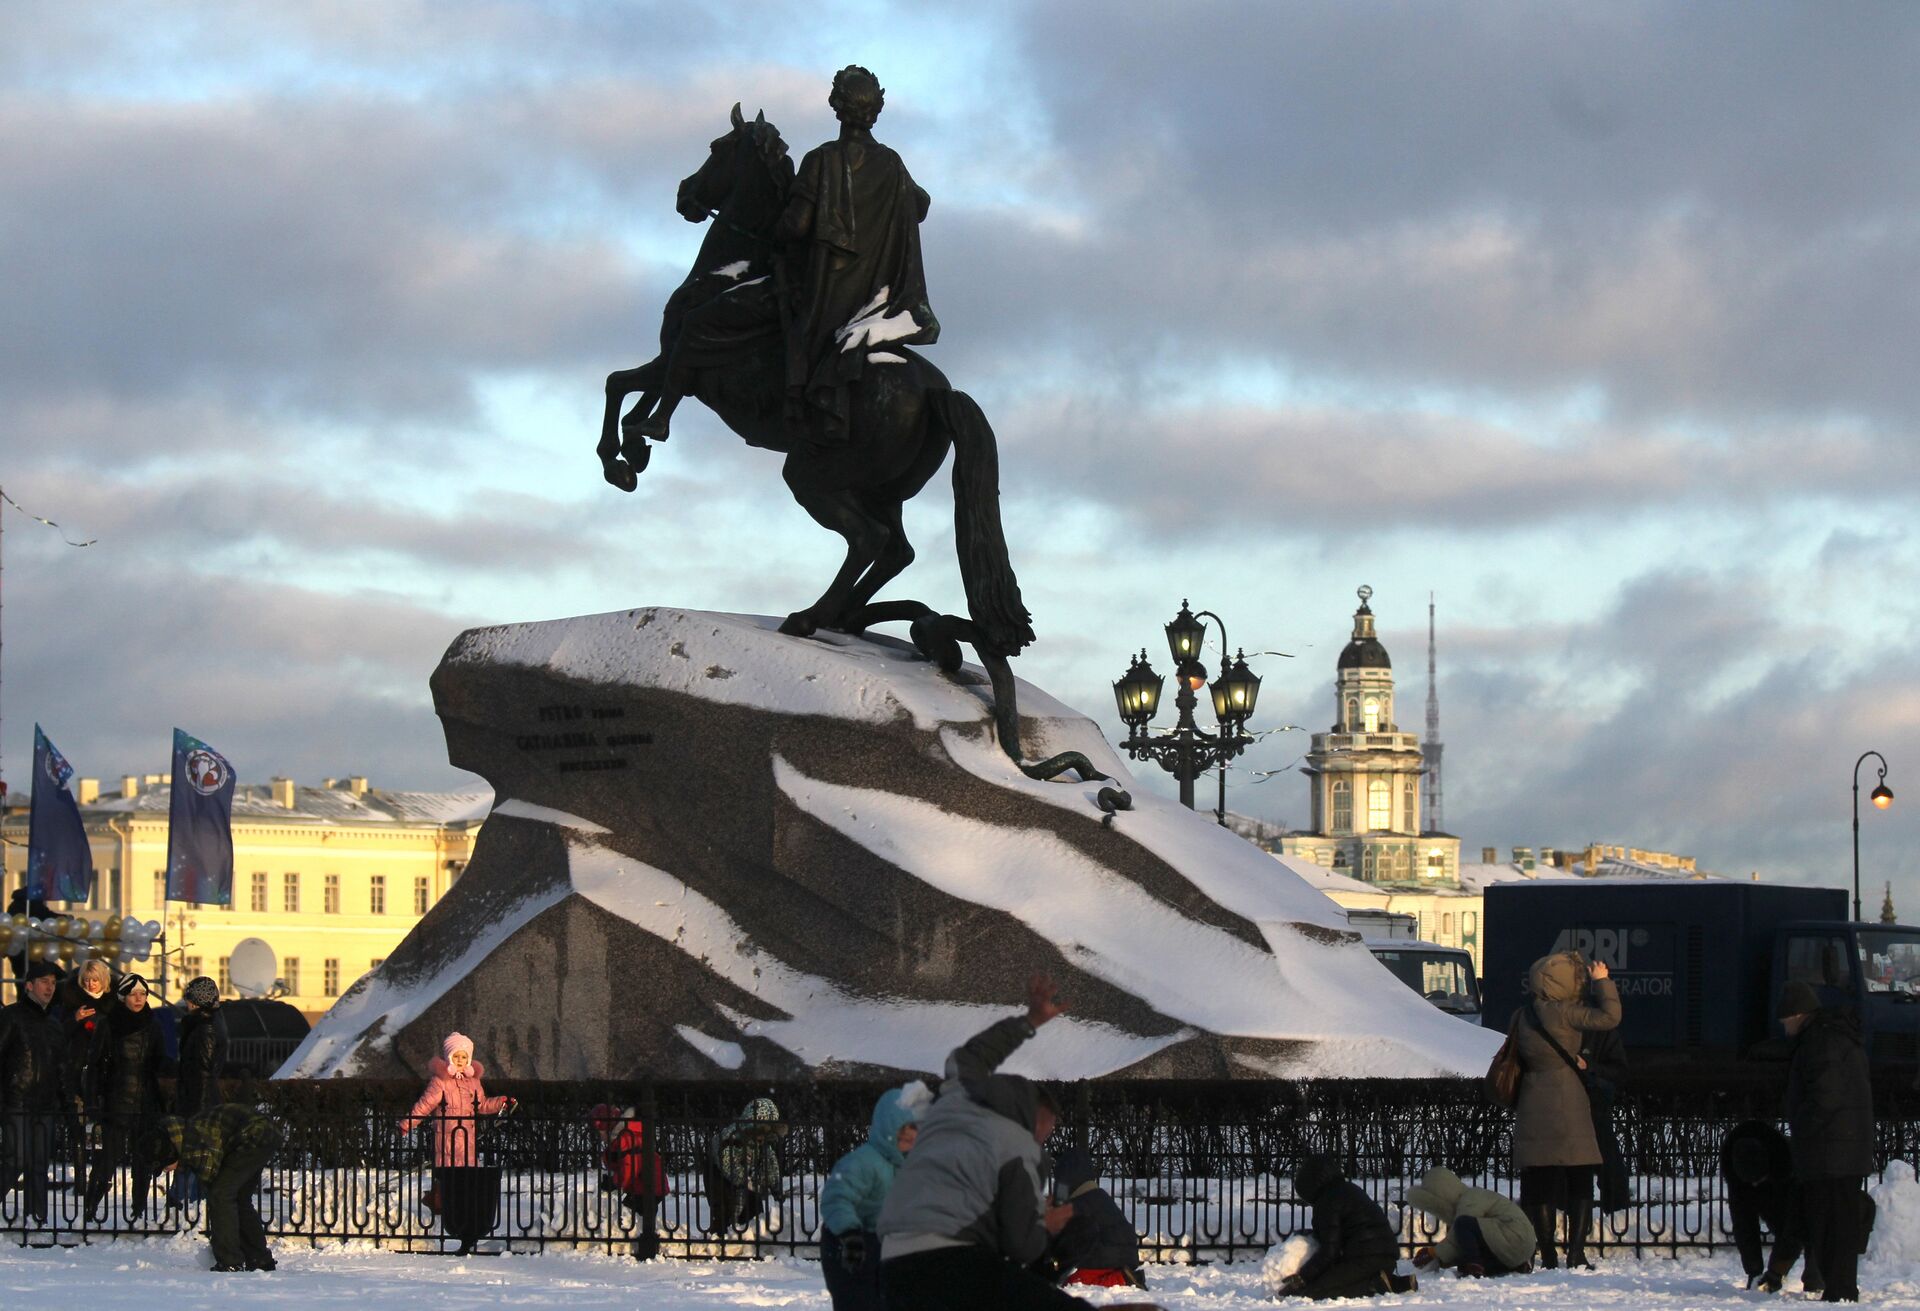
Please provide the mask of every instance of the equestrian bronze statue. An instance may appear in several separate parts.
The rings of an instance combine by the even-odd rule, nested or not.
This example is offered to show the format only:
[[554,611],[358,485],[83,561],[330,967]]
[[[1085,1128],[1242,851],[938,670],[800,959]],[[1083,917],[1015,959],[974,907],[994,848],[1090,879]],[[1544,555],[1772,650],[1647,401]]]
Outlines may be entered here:
[[[1023,762],[1010,659],[1035,639],[1001,529],[996,436],[978,405],[911,347],[935,342],[940,328],[928,303],[918,230],[930,202],[897,155],[871,135],[885,95],[873,74],[855,65],[836,74],[829,102],[841,124],[838,138],[807,154],[797,173],[776,127],[759,114],[749,122],[735,104],[729,133],[712,142],[707,160],[679,185],[675,208],[691,223],[711,221],[691,271],[663,313],[659,357],[609,376],[598,453],[607,482],[631,493],[682,397],[696,397],[748,444],[784,453],[783,478],[805,512],[847,541],[846,559],[820,598],[782,622],[783,632],[804,637],[822,629],[858,634],[877,623],[909,621],[914,647],[949,673],[960,669],[962,641],[972,646],[992,679],[1000,743],[1028,773],[1047,778],[1069,767],[1096,777],[1086,759]],[[915,558],[902,527],[902,508],[943,465],[950,447],[954,453],[955,529],[968,616],[942,615],[918,601],[876,602],[876,595]],[[641,397],[622,420],[619,408],[634,391]]]

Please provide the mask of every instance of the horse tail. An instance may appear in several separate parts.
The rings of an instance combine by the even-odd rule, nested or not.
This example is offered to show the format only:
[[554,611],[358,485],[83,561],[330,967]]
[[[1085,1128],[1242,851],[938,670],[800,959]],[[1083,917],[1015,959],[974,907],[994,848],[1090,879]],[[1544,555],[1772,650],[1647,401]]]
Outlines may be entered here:
[[997,443],[992,428],[977,403],[963,391],[944,389],[928,393],[934,415],[951,436],[955,451],[953,480],[956,540],[960,568],[971,618],[992,653],[1012,657],[1035,640],[1030,614],[1023,603],[1002,530],[999,503]]

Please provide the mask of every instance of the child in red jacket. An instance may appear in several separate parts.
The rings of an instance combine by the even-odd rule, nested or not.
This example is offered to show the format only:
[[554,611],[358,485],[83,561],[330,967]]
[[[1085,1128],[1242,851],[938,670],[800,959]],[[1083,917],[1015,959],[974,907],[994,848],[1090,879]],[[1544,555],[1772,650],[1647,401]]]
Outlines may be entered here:
[[588,1120],[603,1144],[603,1185],[621,1195],[622,1204],[638,1215],[642,1230],[633,1247],[636,1260],[652,1260],[658,1253],[657,1214],[661,1199],[672,1190],[657,1147],[649,1153],[644,1125],[631,1109],[622,1111],[605,1102],[591,1109]]

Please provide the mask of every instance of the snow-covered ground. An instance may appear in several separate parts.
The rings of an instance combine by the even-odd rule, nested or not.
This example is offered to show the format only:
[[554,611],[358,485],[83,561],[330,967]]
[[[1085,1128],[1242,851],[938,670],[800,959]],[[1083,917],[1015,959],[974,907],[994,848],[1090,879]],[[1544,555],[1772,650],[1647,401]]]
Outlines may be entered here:
[[[829,1308],[816,1264],[802,1260],[739,1262],[660,1261],[643,1266],[623,1257],[576,1253],[466,1258],[403,1255],[362,1246],[274,1244],[281,1269],[268,1275],[213,1275],[204,1241],[184,1237],[94,1244],[74,1249],[27,1249],[0,1243],[0,1293],[9,1307],[142,1305],[180,1311],[214,1307],[246,1311],[266,1300],[280,1307],[406,1306],[412,1311],[469,1311],[479,1305],[588,1310],[698,1311],[727,1307]],[[1405,1308],[1647,1308],[1669,1311],[1757,1306],[1779,1301],[1745,1289],[1737,1258],[1730,1253],[1717,1256],[1612,1258],[1593,1272],[1552,1272],[1487,1281],[1461,1280],[1447,1274],[1424,1278],[1418,1293],[1358,1305]],[[1150,1267],[1151,1297],[1168,1308],[1270,1308],[1256,1260],[1228,1266]],[[1861,1273],[1867,1303],[1890,1308],[1920,1308],[1920,1263],[1869,1262]],[[1127,1290],[1086,1290],[1094,1305],[1129,1300]]]

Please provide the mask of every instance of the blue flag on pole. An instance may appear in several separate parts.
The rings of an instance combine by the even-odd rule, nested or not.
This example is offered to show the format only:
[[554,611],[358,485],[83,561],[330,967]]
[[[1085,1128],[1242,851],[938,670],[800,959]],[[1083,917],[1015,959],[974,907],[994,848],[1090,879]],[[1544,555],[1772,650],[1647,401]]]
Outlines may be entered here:
[[28,857],[24,886],[30,898],[75,902],[86,901],[91,894],[93,874],[91,850],[79,808],[68,786],[74,772],[71,766],[36,723]]
[[231,905],[234,863],[230,813],[237,780],[228,760],[208,745],[177,728],[174,732],[166,889],[167,900],[222,905]]

